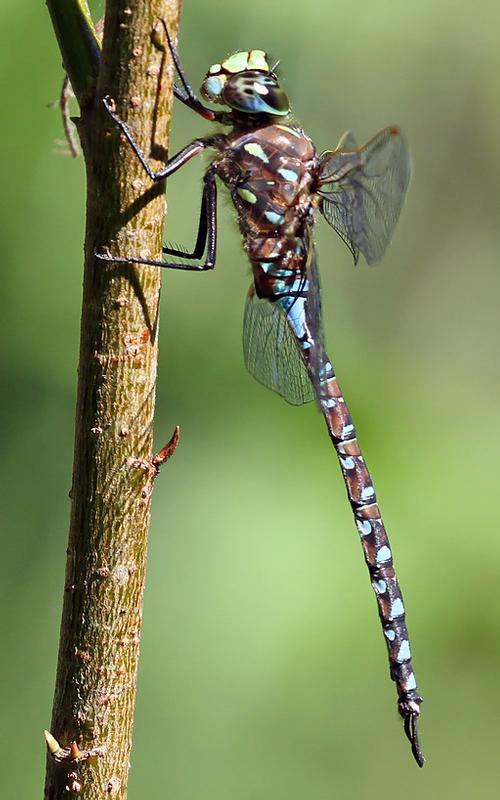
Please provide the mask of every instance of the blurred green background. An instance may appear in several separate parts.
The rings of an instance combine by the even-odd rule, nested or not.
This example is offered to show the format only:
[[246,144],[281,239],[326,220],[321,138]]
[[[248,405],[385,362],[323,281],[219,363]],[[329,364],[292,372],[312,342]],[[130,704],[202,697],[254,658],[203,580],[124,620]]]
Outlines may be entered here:
[[[315,407],[293,408],[255,382],[244,370],[240,340],[243,303],[250,276],[228,202],[221,202],[220,260],[214,274],[167,274],[164,279],[156,432],[159,445],[179,422],[182,444],[155,489],[130,798],[152,796],[187,800],[295,800],[495,797],[498,789],[499,553],[495,504],[499,483],[499,211],[500,115],[498,99],[500,6],[491,0],[478,5],[431,0],[405,3],[359,0],[353,9],[344,3],[185,1],[179,48],[188,73],[197,86],[209,65],[233,50],[259,46],[282,60],[282,74],[296,114],[321,150],[334,145],[343,131],[352,127],[361,142],[394,121],[406,130],[414,158],[414,179],[394,243],[379,269],[353,268],[348,250],[324,223],[317,232],[328,343],[373,474],[390,535],[408,609],[417,677],[425,699],[420,733],[428,762],[422,772],[414,765],[397,715],[376,608],[337,463]],[[45,5],[1,0],[0,25],[6,34],[0,53],[2,89],[0,250],[3,264],[1,322],[2,647],[1,674],[2,797],[41,796],[45,754],[41,731],[50,722],[68,523],[81,288],[84,193],[84,164],[56,154],[62,133],[58,113],[46,106],[58,96],[63,73]],[[192,242],[199,201],[202,163],[192,163],[170,181],[168,237],[177,242]],[[175,109],[172,151],[210,127],[182,108]]]

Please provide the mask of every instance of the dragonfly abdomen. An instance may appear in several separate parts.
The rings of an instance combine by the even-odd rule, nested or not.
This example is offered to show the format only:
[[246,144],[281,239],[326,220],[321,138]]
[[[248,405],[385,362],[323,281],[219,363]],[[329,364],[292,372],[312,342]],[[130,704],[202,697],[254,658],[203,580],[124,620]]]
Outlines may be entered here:
[[306,252],[302,238],[291,235],[279,236],[272,237],[247,237],[245,247],[252,265],[255,289],[258,297],[273,302],[284,296],[297,296],[305,291],[307,285],[305,274]]
[[[401,590],[395,571],[388,537],[381,514],[372,480],[361,451],[352,419],[338,383],[331,363],[324,352],[319,354],[302,347],[303,357],[312,381],[316,387],[317,397],[326,422],[330,437],[335,447],[343,475],[349,501],[352,509],[377,603],[389,657],[390,674],[397,687],[399,712],[405,721],[405,725],[417,762],[422,766],[423,758],[419,749],[416,726],[421,700],[412,666],[410,645]],[[323,363],[319,370],[314,358]]]

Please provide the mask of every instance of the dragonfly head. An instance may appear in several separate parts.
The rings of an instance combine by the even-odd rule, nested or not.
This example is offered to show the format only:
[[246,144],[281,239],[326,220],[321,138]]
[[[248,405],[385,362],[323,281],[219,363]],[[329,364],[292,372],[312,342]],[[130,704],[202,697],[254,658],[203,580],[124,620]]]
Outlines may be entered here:
[[205,99],[215,103],[227,105],[236,112],[252,115],[286,116],[290,110],[288,98],[280,85],[277,77],[269,63],[267,54],[263,50],[239,51],[221,62],[211,66],[202,84],[201,93]]

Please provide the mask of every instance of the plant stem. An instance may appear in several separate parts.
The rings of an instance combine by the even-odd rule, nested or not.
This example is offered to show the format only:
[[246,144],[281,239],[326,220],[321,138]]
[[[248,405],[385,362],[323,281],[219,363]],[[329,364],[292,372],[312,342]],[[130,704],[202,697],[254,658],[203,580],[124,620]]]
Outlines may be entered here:
[[64,67],[72,84],[73,90],[81,106],[85,103],[85,99],[93,92],[98,75],[100,58],[100,44],[90,14],[86,0],[47,0],[47,5],[53,24],[63,60]]
[[[164,18],[175,42],[180,10],[180,0],[107,0],[102,57],[94,100],[85,97],[78,126],[87,168],[87,221],[71,518],[59,654],[45,789],[45,800],[61,800],[75,794],[87,800],[126,798],[137,676],[152,484],[159,467],[151,452],[157,363],[158,312],[160,269],[107,264],[94,258],[94,251],[107,245],[119,256],[143,253],[160,258],[165,207],[164,186],[151,186],[130,148],[122,142],[99,99],[108,94],[114,98],[118,112],[130,124],[141,147],[148,154],[154,141],[166,146],[172,98],[172,64],[152,34],[158,19]],[[67,70],[80,101],[84,95],[80,87],[89,85],[89,59],[83,69],[76,64],[82,51],[64,40],[64,14],[54,22]],[[50,1],[52,19],[63,4]],[[78,74],[79,90],[73,82]]]

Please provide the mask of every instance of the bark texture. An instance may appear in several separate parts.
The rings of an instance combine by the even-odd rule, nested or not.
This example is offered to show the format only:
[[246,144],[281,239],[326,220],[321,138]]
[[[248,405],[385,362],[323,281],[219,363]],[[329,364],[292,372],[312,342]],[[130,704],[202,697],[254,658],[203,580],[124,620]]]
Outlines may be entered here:
[[94,251],[108,244],[113,255],[144,255],[160,258],[165,208],[164,185],[152,186],[128,145],[123,142],[99,101],[107,93],[114,98],[118,113],[128,122],[144,152],[152,157],[165,155],[154,144],[166,146],[173,72],[164,34],[156,22],[163,17],[176,41],[180,2],[173,0],[107,0],[102,58],[94,97],[85,98],[78,126],[87,168],[87,221],[71,518],[59,654],[51,731],[57,742],[49,745],[45,800],[60,800],[77,794],[86,800],[126,797],[136,688],[152,484],[156,471],[151,459],[158,346],[158,311],[161,271],[151,267],[107,264],[94,258]]

